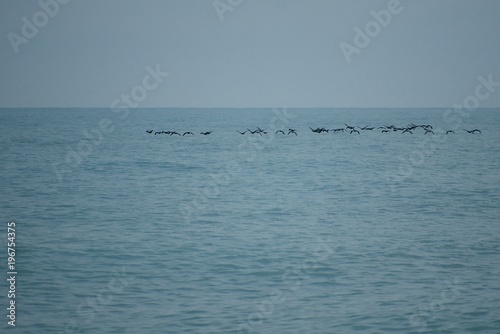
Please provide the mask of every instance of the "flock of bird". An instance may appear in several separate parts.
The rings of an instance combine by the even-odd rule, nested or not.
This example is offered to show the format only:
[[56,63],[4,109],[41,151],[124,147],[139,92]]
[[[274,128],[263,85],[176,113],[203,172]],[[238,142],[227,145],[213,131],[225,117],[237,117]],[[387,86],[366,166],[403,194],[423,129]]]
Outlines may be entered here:
[[[310,127],[309,128],[312,132],[320,134],[325,133],[349,132],[351,134],[361,134],[361,131],[371,131],[375,129],[381,130],[381,133],[396,132],[400,131],[402,135],[403,133],[413,134],[416,130],[421,129],[424,131],[424,135],[430,133],[435,134],[431,125],[427,124],[422,124],[418,125],[411,123],[404,127],[398,127],[394,125],[384,125],[376,128],[367,126],[362,127],[349,125],[344,123],[345,127],[330,129],[323,127],[314,129]],[[181,133],[174,131],[164,131],[146,130],[147,133],[156,135],[163,134],[171,136],[173,135],[184,136],[194,136],[194,133],[189,131]],[[268,134],[268,131],[257,126],[255,130],[247,129],[243,131],[235,130],[242,135],[249,134],[253,135],[256,134],[263,135]],[[279,130],[275,131],[275,134],[288,135],[299,135],[295,129],[290,128],[287,130]],[[470,134],[481,133],[479,129],[470,130],[464,129],[462,130]],[[208,135],[212,133],[212,131],[200,132],[201,135]],[[455,133],[453,129],[446,131],[446,135]]]
[[[246,134],[247,132],[251,134],[258,134],[262,136],[264,134],[265,134],[269,133],[264,130],[266,129],[262,129],[259,127],[258,126],[256,130],[251,130],[247,128],[244,132],[236,130],[236,132],[240,133],[242,135]],[[294,134],[297,136],[298,135],[295,129],[293,129],[289,128],[288,131],[287,135]],[[281,130],[277,130],[275,133],[275,134],[279,134],[280,133],[284,135],[285,135],[285,131]]]
[[[401,134],[407,133],[412,134],[416,129],[420,128],[424,130],[424,134],[430,133],[434,134],[432,125],[425,124],[418,125],[411,123],[404,127],[398,127],[394,125],[386,125],[378,127],[377,126],[377,130],[381,130],[381,133],[396,132],[401,131]],[[344,123],[345,127],[331,129],[327,129],[323,127],[314,129],[310,128],[311,132],[320,133],[324,132],[328,133],[332,131],[335,133],[347,131],[351,134],[355,133],[360,134],[360,130],[363,131],[371,131],[375,129],[375,127],[363,126],[365,127],[353,126]],[[465,131],[472,134],[477,132],[482,133],[479,129],[470,130],[462,129]],[[448,130],[445,134],[456,133],[452,130]]]
[[[147,130],[146,132],[150,134],[158,135],[159,134],[164,134],[172,136],[173,135],[183,136],[190,135],[194,135],[194,133],[187,131],[189,132],[185,132],[181,135],[179,132],[175,131],[161,131]],[[201,132],[200,134],[204,135],[208,135],[213,132],[211,131],[207,132]]]

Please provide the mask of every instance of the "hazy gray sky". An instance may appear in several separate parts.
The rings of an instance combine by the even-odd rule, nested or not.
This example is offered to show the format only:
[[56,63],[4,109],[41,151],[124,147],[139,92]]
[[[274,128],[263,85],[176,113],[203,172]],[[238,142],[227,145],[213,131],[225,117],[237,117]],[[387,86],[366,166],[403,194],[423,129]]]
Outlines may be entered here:
[[[359,0],[71,0],[43,0],[39,1],[1,0],[0,5],[0,107],[50,107],[54,106],[107,107],[118,100],[123,103],[122,94],[135,94],[131,102],[140,107],[448,107],[475,93],[479,75],[500,83],[500,0],[399,0]],[[500,107],[500,87],[496,87],[495,92],[481,102],[480,107]],[[355,42],[356,26],[364,32],[367,26],[369,43],[358,35]],[[349,50],[358,49],[347,57],[342,50],[341,43]],[[151,74],[157,69],[170,75],[159,74],[156,81]],[[371,11],[382,12],[391,16],[380,14],[378,24]]]

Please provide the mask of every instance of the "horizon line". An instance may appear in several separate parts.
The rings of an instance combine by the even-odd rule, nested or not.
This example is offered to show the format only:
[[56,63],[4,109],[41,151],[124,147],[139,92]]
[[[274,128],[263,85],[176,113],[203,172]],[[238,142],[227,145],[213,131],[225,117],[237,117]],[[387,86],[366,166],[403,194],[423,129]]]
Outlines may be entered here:
[[[134,110],[155,109],[452,109],[452,106],[448,107],[383,107],[378,106],[374,107],[288,107],[284,106],[280,107],[136,107],[132,108],[122,107],[115,108],[107,107],[101,107],[91,106],[93,107],[67,106],[56,106],[52,107],[48,106],[38,107],[28,106],[6,107],[0,106],[0,110],[3,109],[130,109]],[[500,105],[496,107],[481,107],[475,108],[476,110],[485,109],[500,109]]]

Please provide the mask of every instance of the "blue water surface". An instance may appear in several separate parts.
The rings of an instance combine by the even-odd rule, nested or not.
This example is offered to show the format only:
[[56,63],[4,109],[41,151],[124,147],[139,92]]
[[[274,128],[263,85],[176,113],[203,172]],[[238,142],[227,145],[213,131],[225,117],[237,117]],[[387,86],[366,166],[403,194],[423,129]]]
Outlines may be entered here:
[[[443,109],[279,109],[141,109],[112,111],[104,109],[0,109],[0,136],[2,249],[6,249],[7,222],[16,221],[16,330],[20,333],[500,333],[500,219],[500,110],[483,109],[452,117]],[[358,127],[374,126],[372,131],[313,133],[308,127],[345,128],[345,124]],[[381,132],[381,125],[405,126],[431,124],[435,135],[417,127],[412,134],[399,131]],[[7,328],[8,285],[2,278],[0,304],[3,310],[2,334]],[[149,130],[195,133],[185,136],[145,133]],[[266,129],[267,134],[241,135],[236,131]],[[273,134],[291,128],[299,135]],[[7,252],[3,256],[4,278],[7,274]],[[481,129],[481,133],[469,134],[462,129]],[[454,128],[455,134],[442,134]],[[199,132],[213,131],[205,137]]]

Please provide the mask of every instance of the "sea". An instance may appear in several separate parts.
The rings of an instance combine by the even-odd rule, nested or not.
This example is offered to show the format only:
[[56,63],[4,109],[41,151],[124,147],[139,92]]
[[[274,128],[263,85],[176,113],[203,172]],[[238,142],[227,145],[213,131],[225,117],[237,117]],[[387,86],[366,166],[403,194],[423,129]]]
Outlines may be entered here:
[[[1,333],[309,333],[500,333],[500,109],[456,110],[450,109],[260,108],[248,109],[214,108],[100,109],[96,108],[16,109],[0,109],[0,203],[2,280],[0,285]],[[8,233],[15,233],[15,248],[8,250]],[[12,300],[16,306],[12,323]],[[330,131],[312,132],[319,127]]]

